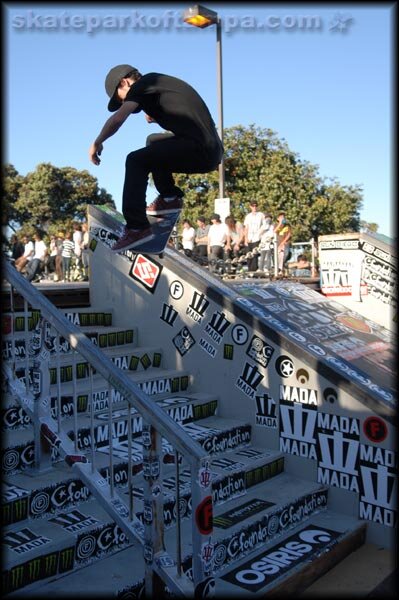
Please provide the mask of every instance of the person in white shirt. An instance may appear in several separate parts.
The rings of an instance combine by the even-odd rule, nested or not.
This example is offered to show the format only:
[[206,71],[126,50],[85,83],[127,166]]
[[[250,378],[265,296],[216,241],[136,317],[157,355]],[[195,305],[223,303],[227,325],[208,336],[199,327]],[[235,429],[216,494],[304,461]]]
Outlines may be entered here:
[[38,275],[40,270],[44,267],[44,263],[47,252],[47,247],[40,234],[36,233],[34,236],[35,243],[34,246],[34,254],[32,258],[29,262],[26,268],[26,277],[28,281],[33,281]]
[[274,227],[271,215],[265,215],[264,223],[261,228],[260,232],[261,236],[259,247],[260,254],[259,257],[259,262],[258,266],[260,271],[264,271],[264,267],[267,273],[269,273],[272,267],[273,244],[274,238]]
[[83,234],[82,235],[81,227],[79,223],[73,223],[73,236],[74,250],[75,266],[76,276],[79,276],[81,273],[82,261],[81,257],[82,253],[82,248],[81,246]]
[[33,257],[34,253],[34,245],[32,241],[27,237],[29,236],[24,236],[23,239],[24,247],[24,251],[23,255],[16,260],[14,265],[18,272],[21,272],[27,264]]
[[221,222],[219,214],[213,214],[211,217],[211,225],[208,232],[208,257],[210,268],[213,271],[217,260],[224,258],[224,249],[228,235],[228,229],[226,224]]
[[195,230],[192,226],[189,220],[185,219],[183,222],[182,240],[182,244],[184,252],[187,256],[191,256],[194,248]]
[[[255,201],[251,201],[250,206],[251,212],[247,214],[244,220],[244,238],[247,251],[250,252],[258,246],[259,246],[261,234],[260,231],[264,221],[264,216],[263,212],[258,211],[258,203]],[[248,271],[256,271],[258,267],[258,257],[256,254],[254,257],[248,260]]]

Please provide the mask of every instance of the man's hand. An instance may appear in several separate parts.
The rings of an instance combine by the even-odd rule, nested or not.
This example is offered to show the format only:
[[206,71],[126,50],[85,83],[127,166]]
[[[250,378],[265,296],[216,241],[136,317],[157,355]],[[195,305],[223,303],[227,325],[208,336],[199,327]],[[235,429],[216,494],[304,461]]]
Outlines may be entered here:
[[89,150],[89,158],[92,163],[96,165],[99,165],[101,161],[100,158],[99,158],[102,152],[103,148],[103,144],[99,143],[93,142]]

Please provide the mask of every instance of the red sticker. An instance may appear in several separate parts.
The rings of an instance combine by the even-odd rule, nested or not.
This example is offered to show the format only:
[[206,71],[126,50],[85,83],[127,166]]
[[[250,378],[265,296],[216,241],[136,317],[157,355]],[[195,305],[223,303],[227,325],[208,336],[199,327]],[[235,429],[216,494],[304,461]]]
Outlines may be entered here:
[[197,507],[195,515],[196,519],[196,523],[199,531],[202,535],[209,535],[213,530],[213,517],[212,496],[206,496],[203,500]]
[[143,284],[146,288],[152,292],[154,292],[157,283],[162,269],[162,267],[142,254],[138,254],[133,264],[130,272],[130,276],[138,281]]
[[366,436],[370,441],[379,443],[383,441],[387,437],[388,431],[386,423],[380,418],[376,416],[371,416],[366,419],[363,425],[363,429]]

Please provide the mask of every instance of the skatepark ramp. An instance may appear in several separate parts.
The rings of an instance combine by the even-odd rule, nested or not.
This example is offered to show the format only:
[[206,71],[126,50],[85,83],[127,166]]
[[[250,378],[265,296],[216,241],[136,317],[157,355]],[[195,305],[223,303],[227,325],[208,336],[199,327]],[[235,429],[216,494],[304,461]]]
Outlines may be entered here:
[[7,492],[3,512],[6,517],[6,569],[3,575],[7,591],[46,596],[71,593],[138,598],[144,586],[148,597],[161,596],[164,585],[176,595],[204,597],[213,590],[217,598],[299,593],[366,541],[393,550],[397,515],[396,405],[393,374],[395,361],[393,332],[300,284],[287,282],[257,283],[253,279],[226,284],[171,247],[160,257],[131,252],[116,255],[109,250],[115,237],[109,218],[100,207],[90,207],[90,307],[57,310],[48,306],[39,293],[6,264],[6,278],[26,299],[23,311],[13,310],[12,292],[3,349],[6,388],[5,437],[2,454]]
[[323,294],[360,313],[364,316],[391,330],[396,330],[397,322],[397,257],[396,246],[393,240],[386,236],[362,232],[358,233],[351,233],[320,236],[318,241],[321,285],[321,290]]

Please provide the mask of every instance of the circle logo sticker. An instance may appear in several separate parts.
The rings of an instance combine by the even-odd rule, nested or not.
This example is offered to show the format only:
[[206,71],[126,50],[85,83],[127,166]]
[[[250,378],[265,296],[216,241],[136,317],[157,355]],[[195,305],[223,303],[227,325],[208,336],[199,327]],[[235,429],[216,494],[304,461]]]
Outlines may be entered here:
[[286,378],[290,377],[294,372],[294,366],[293,362],[289,357],[285,355],[281,355],[276,361],[275,366],[277,372],[281,377]]
[[388,434],[388,429],[386,424],[380,417],[372,416],[367,418],[364,422],[363,426],[363,430],[366,436],[370,441],[374,442],[379,443],[385,440]]

